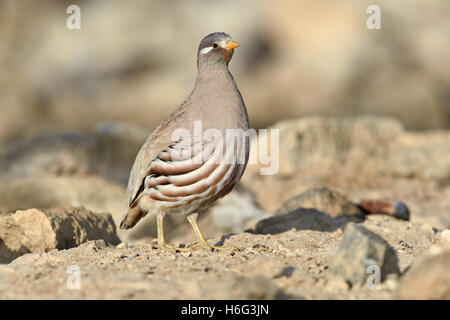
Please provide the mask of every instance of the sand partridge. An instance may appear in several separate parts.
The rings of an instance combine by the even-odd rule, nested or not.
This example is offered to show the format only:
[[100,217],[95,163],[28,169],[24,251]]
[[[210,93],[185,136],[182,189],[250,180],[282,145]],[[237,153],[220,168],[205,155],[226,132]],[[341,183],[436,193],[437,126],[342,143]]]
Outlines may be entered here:
[[[197,65],[198,71],[194,87],[188,98],[165,120],[160,124],[148,138],[138,153],[131,171],[127,191],[126,213],[120,225],[121,230],[131,228],[148,213],[157,217],[158,243],[161,248],[173,251],[186,251],[198,247],[202,247],[212,250],[218,250],[231,247],[214,247],[206,241],[197,224],[197,216],[218,199],[229,193],[240,179],[245,169],[249,154],[249,139],[247,134],[249,127],[247,111],[236,83],[228,68],[229,63],[238,44],[226,33],[219,32],[210,34],[201,40],[197,53]],[[165,214],[179,214],[187,217],[198,239],[197,243],[189,247],[176,247],[165,243],[163,221]]]

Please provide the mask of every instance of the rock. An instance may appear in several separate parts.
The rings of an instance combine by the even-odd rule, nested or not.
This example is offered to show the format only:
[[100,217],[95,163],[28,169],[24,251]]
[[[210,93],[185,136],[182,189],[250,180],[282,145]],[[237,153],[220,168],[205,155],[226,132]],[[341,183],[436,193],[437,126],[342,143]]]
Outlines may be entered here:
[[101,161],[99,164],[99,173],[111,180],[119,182],[126,186],[131,168],[138,152],[147,138],[151,133],[150,129],[129,123],[119,122],[111,123],[102,123],[96,126],[95,131],[95,135],[99,149],[97,153],[101,155]]
[[98,161],[96,158],[98,146],[96,141],[93,137],[86,134],[78,133],[59,133],[55,134],[41,134],[34,137],[20,140],[11,143],[0,150],[0,176],[5,176],[16,178],[28,175],[40,174],[44,173],[58,176],[61,175],[70,175],[92,173],[97,171]]
[[48,175],[39,175],[35,175],[14,179],[0,179],[0,209],[3,211],[11,211],[19,209],[60,207],[71,206],[83,206],[90,210],[97,212],[107,211],[112,214],[116,225],[119,223],[123,213],[125,194],[125,188],[122,186],[95,175],[83,176],[61,176],[57,177]]
[[328,278],[326,289],[330,291],[334,290],[341,291],[345,291],[349,290],[350,287],[348,282],[346,282],[343,278],[336,276],[332,276]]
[[306,229],[322,231],[333,231],[345,225],[349,220],[345,217],[339,217],[335,218],[328,215],[315,209],[310,209],[300,208],[289,213],[273,216],[259,221],[253,229],[253,232],[261,234],[278,234],[292,229],[301,230],[306,230]]
[[396,176],[412,178],[428,179],[432,179],[444,182],[450,181],[450,132],[444,132],[436,131],[425,133],[406,133],[393,142],[390,147],[390,151],[387,158],[384,163],[385,165],[385,170]]
[[104,239],[100,239],[98,240],[91,240],[83,243],[79,245],[80,249],[97,252],[106,248],[113,248],[113,245],[118,243],[116,242],[105,241]]
[[422,300],[439,299],[450,300],[450,274],[449,270],[450,262],[450,250],[447,250],[437,255],[429,255],[414,264],[401,279],[397,292],[397,298],[402,299],[418,299]]
[[258,207],[254,202],[251,194],[242,190],[233,190],[230,194],[218,201],[218,203],[211,208],[209,214],[211,214],[214,227],[218,230],[225,233],[236,233],[241,232],[251,227],[260,220],[268,217],[271,215]]
[[[302,230],[273,235],[264,235],[247,232],[225,236],[219,235],[207,237],[208,243],[236,246],[240,251],[213,252],[198,250],[185,254],[177,254],[161,250],[148,240],[137,242],[133,245],[108,246],[104,240],[90,241],[68,250],[52,250],[48,252],[25,254],[3,267],[0,263],[0,299],[130,299],[256,299],[260,298],[329,299],[355,299],[374,300],[395,298],[396,276],[387,276],[378,290],[369,290],[364,286],[352,286],[345,279],[332,273],[331,268],[343,232],[325,232]],[[390,243],[396,244],[401,238],[412,247],[406,252],[398,246],[401,268],[405,268],[428,250],[431,243],[439,243],[440,234],[428,239],[420,229],[420,224],[406,222],[383,216],[369,216],[364,222],[364,226],[382,235]],[[65,284],[70,275],[67,271],[73,264],[81,268],[81,290],[66,290]],[[176,246],[180,243],[170,242]]]
[[397,274],[392,273],[387,275],[385,280],[383,284],[386,288],[387,290],[392,291],[396,290],[398,288],[399,282],[399,277],[401,277]]
[[11,214],[4,214],[0,216],[0,263],[7,263],[26,253],[35,252],[46,252],[53,249],[66,249],[75,247],[86,241],[102,239],[112,244],[118,244],[120,241],[116,233],[116,226],[110,214],[97,214],[81,207],[77,208],[71,207],[69,208],[62,208],[42,210],[35,209],[19,210]]
[[285,201],[275,214],[281,214],[289,212],[299,208],[312,208],[325,213],[333,217],[345,216],[356,221],[362,221],[365,214],[386,214],[404,220],[409,220],[409,209],[403,202],[399,201],[382,200],[378,199],[363,199],[357,204],[349,200],[343,195],[326,187],[319,187],[307,190],[299,195]]
[[[360,116],[343,118],[309,117],[281,121],[268,128],[279,130],[279,138],[282,142],[279,146],[279,159],[280,163],[279,174],[287,175],[319,163],[330,166],[349,157],[358,158],[372,154],[375,146],[378,152],[384,151],[389,143],[404,130],[401,123],[391,118],[370,116]],[[256,152],[257,147],[252,150]]]
[[325,231],[333,231],[342,226],[349,221],[364,221],[364,214],[356,205],[337,192],[324,187],[310,189],[284,202],[279,209],[275,212],[275,216],[264,219],[258,222],[253,230],[258,233],[280,233],[291,229],[302,230],[307,229]]
[[[279,131],[279,152],[274,148],[275,153],[279,160],[279,169],[276,175],[261,175],[261,169],[268,166],[257,163],[250,163],[242,179],[242,183],[255,194],[255,201],[265,210],[270,212],[279,208],[280,201],[285,201],[309,189],[316,188],[324,185],[343,188],[372,185],[378,182],[385,167],[380,168],[380,163],[384,163],[390,143],[403,133],[403,127],[398,121],[390,118],[370,116],[340,117],[310,117],[281,121],[268,128]],[[268,144],[270,140],[257,137],[252,140],[252,145],[260,145]],[[261,148],[253,147],[251,151],[250,159],[258,159],[255,153]],[[268,154],[272,154],[272,147],[268,147]]]
[[450,249],[450,229],[445,229],[447,230],[443,230],[440,235],[441,236],[441,240],[443,244],[443,246]]
[[263,300],[283,298],[284,294],[271,279],[265,276],[258,275],[247,277],[231,273],[226,275],[224,281],[220,281],[217,286],[214,287],[214,292],[210,292],[205,298],[214,299],[228,299]]
[[40,134],[36,136],[10,142],[7,146],[0,149],[0,176],[6,176],[10,179],[15,179],[25,176],[40,174],[46,174],[54,176],[66,176],[93,174],[99,174],[109,179],[126,185],[132,164],[140,148],[150,134],[151,130],[128,123],[119,122],[115,123],[102,123],[96,126],[94,135],[89,134],[72,132],[63,132]]
[[[399,122],[390,118],[362,116],[341,118],[323,117],[310,117],[281,121],[268,128],[279,130],[279,169],[276,175],[261,175],[261,168],[266,167],[258,163],[249,165],[242,179],[242,184],[254,193],[256,203],[264,210],[272,212],[279,208],[280,201],[285,201],[309,189],[325,185],[338,189],[344,189],[348,192],[364,189],[380,189],[390,183],[393,188],[403,188],[404,180],[415,179],[435,181],[444,186],[450,181],[449,150],[450,134],[440,131],[421,133],[405,132]],[[250,159],[254,159],[259,148],[252,147]],[[407,210],[403,210],[400,218],[407,219]],[[269,144],[268,138],[258,143]],[[252,142],[253,146],[257,145],[257,137]],[[402,195],[402,201],[411,200]],[[407,206],[415,207],[409,201]]]
[[365,283],[370,275],[375,275],[374,271],[368,268],[373,265],[379,269],[380,281],[384,280],[389,273],[399,274],[398,260],[395,252],[383,238],[361,226],[351,222],[345,228],[342,238],[331,267],[331,271],[336,275],[340,276],[353,285]]
[[295,210],[299,208],[309,208],[317,210],[327,214],[332,217],[347,216],[358,216],[362,217],[364,215],[357,205],[347,199],[346,197],[339,193],[326,187],[316,188],[310,189],[284,202],[281,206],[275,213],[277,215],[287,213]]
[[119,249],[126,248],[127,248],[127,243],[126,242],[122,242],[120,243],[115,247]]

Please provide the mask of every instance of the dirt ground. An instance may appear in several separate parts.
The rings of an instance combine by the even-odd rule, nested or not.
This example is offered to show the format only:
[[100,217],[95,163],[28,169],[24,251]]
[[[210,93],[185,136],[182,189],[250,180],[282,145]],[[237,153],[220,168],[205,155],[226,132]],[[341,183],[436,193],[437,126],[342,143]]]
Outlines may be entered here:
[[[240,251],[224,252],[209,252],[200,250],[184,253],[172,253],[159,250],[154,243],[120,244],[116,247],[107,245],[103,240],[91,241],[69,250],[54,250],[50,252],[26,254],[7,265],[0,266],[0,299],[216,299],[274,299],[386,299],[395,298],[399,282],[397,276],[390,277],[382,283],[380,289],[370,289],[366,286],[351,286],[330,272],[330,266],[343,231],[339,228],[332,232],[293,229],[279,234],[255,234],[247,232],[208,239],[210,243],[236,246]],[[430,226],[411,222],[401,221],[391,217],[377,215],[368,217],[362,224],[383,237],[394,249],[398,256],[400,269],[403,273],[407,267],[432,247],[442,245],[442,235]],[[79,289],[73,281],[73,266],[79,267],[80,275]]]

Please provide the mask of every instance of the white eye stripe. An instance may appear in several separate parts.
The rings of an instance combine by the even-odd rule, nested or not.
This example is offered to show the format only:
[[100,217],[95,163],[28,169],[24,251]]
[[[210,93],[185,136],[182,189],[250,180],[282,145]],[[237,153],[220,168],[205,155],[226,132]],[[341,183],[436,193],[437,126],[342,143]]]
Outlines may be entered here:
[[[225,48],[227,46],[227,42],[231,42],[232,40],[230,39],[226,39],[228,40],[223,40],[219,42],[218,43],[219,46],[223,48]],[[213,49],[214,49],[213,46],[209,46],[211,47],[207,47],[200,50],[200,54],[205,54],[209,52]]]
[[200,50],[200,54],[205,54],[211,51],[213,48],[212,46],[208,47],[207,47]]

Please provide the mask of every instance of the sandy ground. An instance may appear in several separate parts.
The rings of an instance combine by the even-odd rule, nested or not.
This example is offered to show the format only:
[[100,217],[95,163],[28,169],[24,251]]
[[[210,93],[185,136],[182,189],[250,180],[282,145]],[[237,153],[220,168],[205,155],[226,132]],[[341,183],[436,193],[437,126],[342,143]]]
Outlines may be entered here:
[[[107,245],[103,240],[91,241],[73,249],[27,254],[6,265],[0,266],[0,299],[208,299],[261,299],[265,298],[298,299],[394,299],[398,281],[398,276],[387,277],[379,289],[370,289],[364,285],[350,286],[329,271],[342,234],[342,229],[338,228],[332,232],[293,229],[279,234],[255,234],[247,232],[208,239],[210,243],[237,246],[240,251],[224,252],[208,252],[200,249],[192,252],[174,253],[159,250],[154,243],[121,244],[116,247]],[[433,245],[441,245],[441,233],[430,226],[398,220],[389,216],[368,216],[362,224],[383,237],[396,251],[402,272]],[[80,278],[79,289],[74,279],[74,271],[79,270]]]

